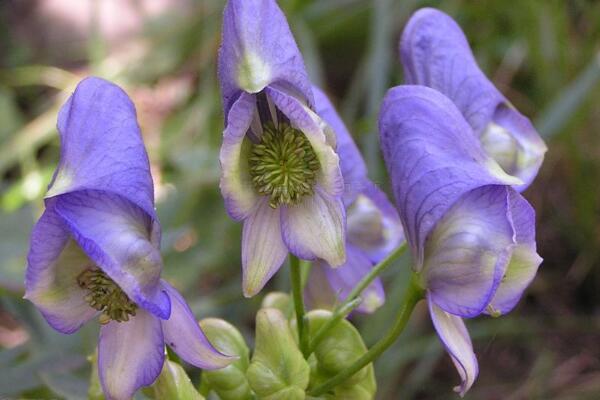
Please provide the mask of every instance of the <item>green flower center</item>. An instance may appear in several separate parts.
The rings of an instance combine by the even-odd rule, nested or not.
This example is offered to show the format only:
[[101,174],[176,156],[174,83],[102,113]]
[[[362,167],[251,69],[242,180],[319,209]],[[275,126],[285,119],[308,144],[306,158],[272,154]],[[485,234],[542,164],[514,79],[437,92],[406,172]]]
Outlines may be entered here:
[[101,324],[105,324],[111,321],[124,322],[129,320],[130,316],[135,316],[137,307],[116,283],[101,270],[96,268],[86,270],[79,275],[77,281],[81,288],[87,289],[88,293],[85,297],[86,302],[93,308],[102,312],[99,320]]
[[309,141],[303,133],[286,124],[280,124],[276,128],[272,123],[268,123],[263,126],[263,132],[260,142],[252,145],[249,161],[252,181],[259,194],[270,197],[269,205],[273,208],[277,208],[280,204],[297,204],[305,195],[312,195],[317,175],[320,165],[316,155]]

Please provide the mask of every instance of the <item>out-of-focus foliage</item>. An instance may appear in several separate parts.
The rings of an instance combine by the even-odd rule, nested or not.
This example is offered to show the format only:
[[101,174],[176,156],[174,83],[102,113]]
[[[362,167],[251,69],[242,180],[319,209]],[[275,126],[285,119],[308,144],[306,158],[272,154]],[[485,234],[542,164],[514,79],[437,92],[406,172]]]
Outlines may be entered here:
[[[52,331],[32,306],[21,299],[29,230],[41,210],[42,198],[58,159],[59,145],[55,127],[57,111],[80,78],[92,74],[116,81],[133,97],[152,162],[159,215],[164,229],[163,248],[166,278],[183,291],[198,317],[216,316],[234,322],[248,340],[252,337],[254,316],[262,298],[245,299],[241,294],[239,225],[226,216],[218,188],[218,151],[223,123],[215,69],[223,0],[5,0],[0,3],[0,315],[0,397],[87,399],[90,365],[85,358],[93,352],[98,329],[91,325],[74,335],[64,336]],[[469,324],[481,367],[480,378],[468,395],[471,399],[600,399],[600,189],[600,2],[588,0],[465,1],[371,0],[280,0],[306,59],[312,79],[331,95],[367,158],[372,179],[386,188],[385,173],[378,147],[376,120],[379,104],[387,88],[403,81],[397,57],[397,40],[408,17],[418,6],[436,6],[453,15],[464,29],[484,70],[520,110],[534,119],[551,148],[537,181],[525,194],[537,208],[539,253],[546,259],[524,301],[511,315],[501,319],[480,319]],[[376,364],[379,399],[448,399],[458,377],[435,337],[424,309],[419,307],[405,334]],[[368,346],[376,340],[394,315],[408,276],[407,258],[386,274],[387,304],[373,316],[355,318]],[[269,289],[288,290],[287,270],[283,268]],[[198,383],[198,371],[190,370],[193,382]]]

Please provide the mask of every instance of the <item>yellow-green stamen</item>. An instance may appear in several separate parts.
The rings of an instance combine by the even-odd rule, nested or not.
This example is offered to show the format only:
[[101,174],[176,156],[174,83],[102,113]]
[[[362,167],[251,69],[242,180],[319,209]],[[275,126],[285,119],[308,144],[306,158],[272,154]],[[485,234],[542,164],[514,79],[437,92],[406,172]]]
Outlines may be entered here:
[[85,297],[86,302],[93,308],[102,312],[99,320],[101,324],[105,324],[111,321],[122,322],[128,321],[131,316],[135,316],[137,307],[116,283],[101,270],[97,268],[92,268],[86,270],[79,275],[77,279],[79,286],[89,292]]
[[309,141],[303,133],[286,124],[281,124],[276,128],[272,123],[268,123],[263,126],[263,132],[260,142],[252,145],[251,154],[249,160],[251,177],[254,185],[259,194],[270,196],[269,204],[273,209],[282,204],[297,204],[305,195],[312,195],[319,166],[319,162]]

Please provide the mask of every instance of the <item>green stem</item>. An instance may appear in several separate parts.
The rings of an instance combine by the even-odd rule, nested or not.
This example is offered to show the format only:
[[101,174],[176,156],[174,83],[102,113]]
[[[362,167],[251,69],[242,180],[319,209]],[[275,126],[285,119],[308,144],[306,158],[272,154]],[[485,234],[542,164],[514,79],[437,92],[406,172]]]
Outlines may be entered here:
[[306,331],[305,330],[305,311],[302,286],[302,276],[300,266],[300,260],[295,256],[290,254],[290,272],[292,288],[292,294],[296,317],[300,347],[301,352],[305,355],[308,347]]
[[332,316],[317,332],[311,341],[307,351],[307,355],[311,354],[320,342],[335,325],[344,318],[355,308],[361,303],[357,300],[362,292],[372,283],[374,279],[395,261],[399,257],[406,251],[407,246],[405,242],[393,251],[383,260],[372,268],[370,272],[361,279],[361,280],[353,289],[342,304],[335,309]]
[[310,392],[311,396],[321,396],[345,381],[377,358],[396,341],[398,337],[403,331],[415,306],[424,296],[424,291],[419,284],[417,276],[413,273],[403,301],[403,305],[392,328],[388,332],[385,336],[381,339],[362,356],[351,365],[343,370],[339,373]]

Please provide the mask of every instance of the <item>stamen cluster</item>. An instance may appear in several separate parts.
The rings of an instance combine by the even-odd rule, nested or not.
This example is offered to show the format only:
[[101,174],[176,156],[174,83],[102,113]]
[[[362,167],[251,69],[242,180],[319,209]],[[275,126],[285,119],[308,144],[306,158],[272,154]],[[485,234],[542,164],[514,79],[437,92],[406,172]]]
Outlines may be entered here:
[[276,128],[273,123],[268,123],[263,126],[263,132],[260,143],[253,144],[249,160],[251,180],[259,194],[270,196],[269,206],[276,208],[281,204],[297,204],[304,196],[313,194],[313,190],[320,164],[310,143],[304,134],[287,124],[280,124]]
[[137,307],[116,283],[101,270],[97,268],[92,268],[84,271],[78,276],[77,281],[80,287],[88,290],[89,293],[85,296],[85,301],[93,308],[102,312],[99,320],[101,324],[105,324],[111,321],[124,322],[129,320],[130,316],[135,316]]

